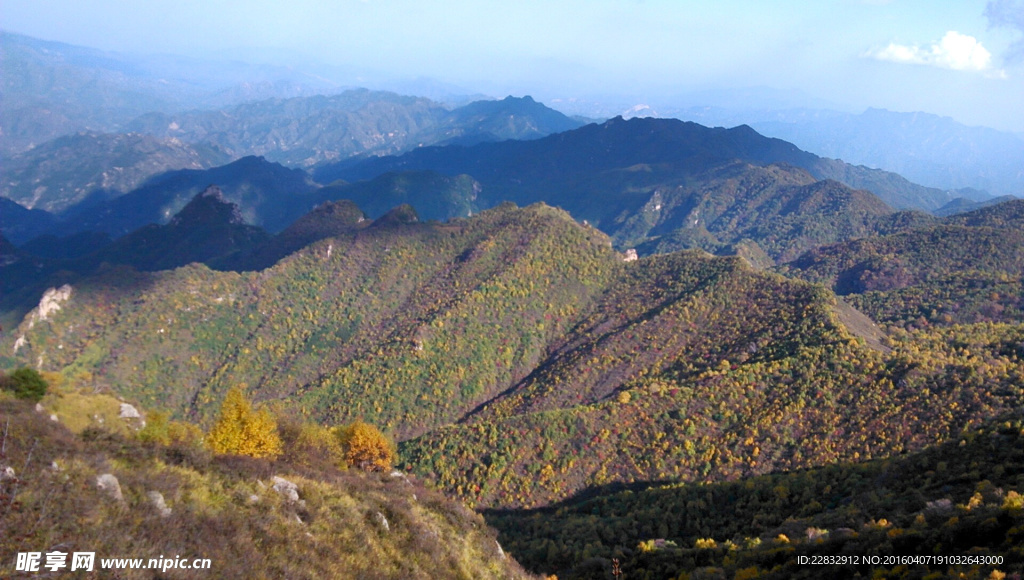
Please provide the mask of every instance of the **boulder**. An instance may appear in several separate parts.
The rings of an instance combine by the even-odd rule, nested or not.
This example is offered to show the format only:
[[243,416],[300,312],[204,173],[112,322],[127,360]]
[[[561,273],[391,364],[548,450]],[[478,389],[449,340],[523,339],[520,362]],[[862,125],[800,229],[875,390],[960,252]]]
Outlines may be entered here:
[[298,489],[296,484],[286,479],[276,476],[272,476],[273,489],[289,501],[296,502],[299,500]]
[[150,501],[161,517],[169,517],[173,511],[167,506],[164,498],[160,492],[155,490],[147,492],[147,497]]
[[119,417],[125,419],[141,419],[142,417],[140,413],[133,405],[126,403],[121,403]]
[[113,474],[108,473],[97,476],[96,485],[98,489],[104,492],[113,499],[120,502],[124,500],[118,480]]
[[380,512],[375,512],[374,518],[377,523],[385,532],[389,532],[390,528],[389,523],[385,516]]

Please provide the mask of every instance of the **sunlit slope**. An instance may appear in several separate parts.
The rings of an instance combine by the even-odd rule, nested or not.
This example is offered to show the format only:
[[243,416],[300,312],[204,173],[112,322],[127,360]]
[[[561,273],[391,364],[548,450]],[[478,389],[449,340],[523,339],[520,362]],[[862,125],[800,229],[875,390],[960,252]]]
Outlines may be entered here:
[[838,321],[835,298],[823,288],[753,271],[740,261],[682,253],[640,260],[614,283],[541,367],[512,391],[490,403],[460,425],[444,428],[404,443],[402,453],[411,468],[469,500],[485,506],[539,506],[606,484],[652,480],[719,481],[783,470],[887,456],[938,442],[968,424],[1024,404],[1024,353],[1018,347],[1024,336],[1021,326],[984,324],[893,334],[879,350],[857,339]]
[[827,246],[810,251],[779,269],[784,273],[828,285],[878,321],[901,326],[923,326],[931,324],[986,322],[1024,322],[1024,303],[1021,299],[1024,270],[1024,200],[1016,200],[944,219],[944,224],[917,228],[886,236],[876,236]]
[[416,214],[395,213],[384,216],[374,226],[315,243],[264,271],[247,273],[216,272],[199,265],[146,275],[126,269],[110,269],[75,286],[70,299],[44,321],[28,320],[5,340],[6,353],[14,352],[14,342],[24,336],[16,357],[71,374],[83,374],[98,384],[134,394],[146,404],[203,419],[230,385],[247,384],[259,399],[283,399],[326,421],[348,421],[360,416],[406,437],[453,421],[528,375],[621,263],[603,234],[575,223],[564,212],[540,205],[518,210],[507,205],[470,219],[444,225],[411,223]]
[[339,227],[334,232],[262,271],[220,273],[198,265],[144,275],[127,268],[109,268],[53,294],[0,344],[4,355],[132,396],[146,405],[207,423],[229,386],[245,384],[256,401],[277,401],[325,424],[340,424],[361,418],[388,429],[402,442],[403,466],[478,506],[541,506],[605,484],[653,480],[712,481],[892,455],[925,447],[967,426],[1024,404],[1024,330],[1020,325],[986,323],[876,332],[869,344],[856,336],[840,321],[857,318],[825,287],[756,270],[740,257],[713,257],[695,250],[628,261],[610,249],[608,237],[549,206],[505,206],[446,224],[419,222],[410,207],[400,207],[365,227],[352,207],[339,207],[340,216],[318,216]]

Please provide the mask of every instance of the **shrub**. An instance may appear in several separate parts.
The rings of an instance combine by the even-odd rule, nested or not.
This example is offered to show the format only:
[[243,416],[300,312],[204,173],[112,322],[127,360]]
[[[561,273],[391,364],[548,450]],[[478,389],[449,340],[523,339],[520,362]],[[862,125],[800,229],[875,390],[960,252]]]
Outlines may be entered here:
[[279,430],[286,453],[287,458],[290,462],[312,468],[317,468],[329,465],[338,468],[345,468],[345,458],[343,449],[338,437],[329,429],[316,424],[293,421],[279,419]]
[[38,402],[46,395],[48,388],[48,384],[44,378],[34,369],[27,367],[23,367],[14,371],[9,375],[0,377],[0,388],[13,392],[16,397],[34,402]]
[[277,431],[277,424],[267,410],[254,411],[240,388],[234,387],[229,390],[222,405],[220,415],[217,422],[206,438],[207,443],[212,451],[219,454],[230,454],[273,458],[281,453],[281,441]]
[[351,466],[373,471],[384,471],[390,468],[396,456],[396,451],[394,443],[378,429],[372,425],[361,421],[357,422],[337,430],[336,433],[344,453],[346,462]]

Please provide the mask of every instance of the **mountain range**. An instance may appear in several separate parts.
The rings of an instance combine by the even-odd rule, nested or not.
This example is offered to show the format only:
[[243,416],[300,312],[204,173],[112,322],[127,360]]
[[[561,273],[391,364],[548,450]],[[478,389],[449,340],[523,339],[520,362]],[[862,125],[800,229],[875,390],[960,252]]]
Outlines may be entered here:
[[[835,298],[826,288],[755,270],[739,257],[712,257],[695,250],[628,261],[611,249],[607,235],[543,204],[520,209],[507,204],[469,218],[423,224],[407,205],[370,222],[350,206],[324,206],[283,237],[328,235],[261,271],[216,272],[198,264],[149,274],[108,266],[71,283],[71,301],[40,324],[32,313],[2,341],[4,351],[100,384],[129,385],[132,398],[204,422],[212,404],[233,382],[247,382],[261,401],[280,401],[330,424],[363,417],[397,434],[407,467],[479,507],[545,505],[598,485],[649,480],[715,481],[915,450],[1021,404],[1020,307],[981,310],[985,318],[935,318],[900,328],[879,315],[887,331]],[[141,230],[121,248],[164,248],[158,255],[187,259],[185,249],[216,247],[181,234],[239,228],[238,212],[213,191],[195,198],[169,225]],[[992,234],[993,223],[1016,228],[1016,205],[1003,203],[937,227],[963,231],[955,243],[966,255],[1003,237],[1009,250],[992,254],[983,271],[1019,286],[1020,272],[1014,238]],[[932,225],[844,244],[888,243],[923,256],[948,250]],[[795,275],[809,277],[814,251],[790,263]],[[919,261],[926,281],[942,276],[942,262]],[[184,240],[185,246],[152,245],[160,239]],[[276,242],[249,237],[256,245]]]
[[952,190],[968,188],[985,191],[994,196],[1013,195],[1024,198],[1024,175],[1021,171],[1019,161],[1024,154],[1024,140],[1020,136],[983,127],[965,127],[948,118],[922,113],[900,113],[879,109],[870,108],[859,114],[821,114],[785,120],[752,122],[752,126],[765,134],[784,139],[820,155],[844,160],[849,163],[884,169],[897,173],[916,183],[938,188]]
[[[6,133],[0,215],[0,408],[8,419],[0,452],[0,561],[16,547],[93,541],[97,550],[187,550],[227,554],[222,576],[259,569],[278,577],[524,578],[533,573],[569,578],[817,577],[825,568],[797,565],[799,556],[962,554],[1004,558],[996,567],[943,562],[832,566],[839,577],[997,577],[1023,573],[1024,435],[1024,200],[919,186],[896,174],[822,157],[742,124],[729,129],[658,118],[571,119],[527,97],[445,106],[429,99],[361,89],[311,97],[297,70],[286,80],[242,86],[211,74],[195,86],[149,86],[154,73],[192,65],[169,57],[136,60],[3,35],[5,65],[15,65],[18,89],[4,95],[29,125],[47,115],[62,116],[50,129],[79,132],[38,143],[29,131]],[[202,442],[228,392],[244,392],[293,452],[273,460],[213,454]],[[328,449],[358,421],[378,426],[397,442],[397,460],[383,472],[340,471]],[[965,132],[925,116],[899,128],[902,117],[876,112],[846,120],[857,151],[881,136],[933,131],[948,142],[902,148],[934,160]],[[15,367],[37,368],[52,387],[37,408],[9,393]],[[151,426],[176,420],[160,444],[121,417],[129,406]],[[116,104],[129,89],[164,97],[140,115]],[[118,501],[96,485],[115,472],[124,493]],[[964,153],[964,179],[994,166]],[[64,89],[82,91],[82,101],[61,106]],[[892,131],[857,133],[872,118]],[[51,69],[65,88],[44,82],[39,72]],[[981,131],[967,141],[999,140]]]

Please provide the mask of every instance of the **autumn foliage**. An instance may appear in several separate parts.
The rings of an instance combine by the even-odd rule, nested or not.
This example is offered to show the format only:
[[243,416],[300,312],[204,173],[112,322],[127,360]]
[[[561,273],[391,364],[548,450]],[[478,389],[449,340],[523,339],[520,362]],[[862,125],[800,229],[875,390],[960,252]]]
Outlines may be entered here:
[[228,391],[221,408],[221,412],[216,424],[207,436],[206,441],[212,451],[221,454],[245,455],[255,457],[277,457],[281,452],[281,441],[277,431],[277,425],[270,413],[264,409],[253,411],[251,403],[247,400],[241,389],[234,387]]
[[346,463],[351,466],[367,470],[383,471],[390,468],[396,456],[395,444],[376,427],[362,421],[358,421],[336,431],[342,446]]

